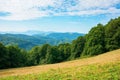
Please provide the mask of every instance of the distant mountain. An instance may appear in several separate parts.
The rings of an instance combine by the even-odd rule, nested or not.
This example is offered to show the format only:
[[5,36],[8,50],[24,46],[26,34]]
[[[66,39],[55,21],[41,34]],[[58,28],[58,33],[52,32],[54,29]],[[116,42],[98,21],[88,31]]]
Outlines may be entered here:
[[45,32],[47,33],[43,32],[37,32],[31,33],[33,32],[26,32],[28,33],[16,34],[4,33],[0,34],[0,42],[1,42],[5,45],[9,45],[13,44],[17,45],[22,48],[26,49],[30,49],[34,46],[45,44],[47,43],[53,45],[57,45],[61,43],[68,43],[75,39],[79,36],[84,36],[84,34],[76,33],[64,33],[50,32]]
[[40,35],[45,36],[51,33],[54,33],[52,32],[48,31],[50,32],[38,31],[34,31],[30,30],[32,31],[27,31],[22,33],[22,34],[31,35],[35,35],[39,34]]
[[42,37],[40,38],[39,39],[32,36],[25,35],[21,34],[0,34],[0,42],[1,42],[6,45],[13,44],[17,45],[22,48],[27,49],[29,49],[33,47],[34,46],[39,45],[45,43],[46,43],[45,38]]
[[9,31],[4,32],[0,32],[0,34],[18,34],[31,35],[29,36],[38,34],[44,36],[45,36],[51,33],[54,33],[51,31],[46,32],[42,31],[38,31],[30,30],[29,31],[21,32]]
[[51,33],[45,36],[56,39],[68,39],[72,40],[78,37],[79,36],[84,36],[84,34],[76,33]]

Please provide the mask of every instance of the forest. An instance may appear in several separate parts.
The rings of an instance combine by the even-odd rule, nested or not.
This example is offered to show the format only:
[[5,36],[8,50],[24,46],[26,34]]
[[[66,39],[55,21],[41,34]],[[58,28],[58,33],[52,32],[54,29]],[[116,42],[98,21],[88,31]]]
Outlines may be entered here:
[[98,24],[89,31],[89,33],[84,36],[81,36],[74,40],[70,43],[58,44],[60,45],[54,46],[49,44],[45,44],[41,46],[36,46],[34,47],[30,50],[29,51],[22,49],[15,45],[10,45],[6,46],[1,43],[0,44],[0,69],[11,68],[20,67],[29,66],[45,64],[51,64],[65,61],[72,60],[79,58],[87,57],[92,56],[98,55],[103,53],[106,52],[114,50],[120,48],[120,17],[113,19],[111,19],[106,25],[100,24]]

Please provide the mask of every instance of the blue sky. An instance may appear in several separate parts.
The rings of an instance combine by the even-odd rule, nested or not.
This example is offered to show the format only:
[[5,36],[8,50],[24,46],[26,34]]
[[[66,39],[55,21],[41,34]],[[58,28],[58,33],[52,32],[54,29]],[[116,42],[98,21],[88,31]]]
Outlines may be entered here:
[[87,33],[91,28],[95,26],[99,23],[106,24],[111,18],[115,18],[119,16],[120,16],[120,0],[0,0],[0,31],[12,31],[21,32],[30,30],[45,31],[65,32],[72,32]]

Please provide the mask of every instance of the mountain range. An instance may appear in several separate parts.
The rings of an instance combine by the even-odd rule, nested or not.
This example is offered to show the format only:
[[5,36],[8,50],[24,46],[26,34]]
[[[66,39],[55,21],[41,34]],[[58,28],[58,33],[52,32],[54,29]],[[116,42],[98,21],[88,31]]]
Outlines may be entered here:
[[17,45],[21,48],[26,49],[30,49],[34,46],[42,45],[44,44],[48,44],[46,43],[53,45],[57,45],[63,43],[69,43],[73,41],[71,40],[73,40],[80,36],[84,36],[86,34],[80,33],[71,33],[65,32],[67,33],[57,32],[50,32],[34,31],[29,31],[25,32],[21,32],[23,33],[15,32],[0,32],[0,42],[4,44],[5,45]]

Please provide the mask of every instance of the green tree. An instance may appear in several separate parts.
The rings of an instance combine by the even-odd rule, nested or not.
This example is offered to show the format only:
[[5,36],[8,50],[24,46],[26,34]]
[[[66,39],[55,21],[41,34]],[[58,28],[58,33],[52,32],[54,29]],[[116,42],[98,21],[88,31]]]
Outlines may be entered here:
[[71,52],[71,44],[67,43],[63,43],[65,44],[59,44],[58,47],[59,53],[62,57],[61,60],[64,61],[68,60],[69,56],[70,58]]
[[51,46],[49,44],[45,44],[41,47],[41,51],[39,55],[40,57],[39,63],[42,64],[46,64],[47,63],[46,60],[46,56],[48,52],[48,50]]
[[23,49],[20,49],[21,59],[21,65],[19,65],[23,67],[24,66],[28,66],[28,60],[29,56],[27,51]]
[[120,48],[120,35],[119,37],[120,33],[120,16],[119,18],[113,19],[112,18],[110,22],[108,22],[108,24],[104,27],[106,28],[105,31],[105,38],[106,46],[106,50],[109,51]]
[[105,41],[104,40],[105,36],[104,38],[105,34],[104,27],[102,24],[98,24],[97,26],[92,28],[86,36],[86,41],[83,53],[82,52],[82,56],[88,56],[97,55],[102,53],[106,51],[104,49],[105,45]]
[[79,37],[75,40],[73,40],[71,50],[72,51],[71,54],[70,59],[74,59],[80,57],[80,56],[83,51],[85,43],[85,38],[81,36],[82,37]]
[[34,47],[30,50],[29,55],[28,64],[31,65],[35,65],[39,64],[42,52],[41,54],[41,47],[40,46],[36,46]]
[[47,49],[47,53],[45,58],[46,60],[45,59],[46,62],[44,63],[54,63],[61,62],[61,55],[60,55],[58,50],[56,46],[52,47],[50,47]]
[[11,46],[7,46],[8,53],[9,55],[10,67],[19,67],[24,66],[24,61],[23,60],[24,56],[22,54],[21,49],[17,46],[13,46],[9,45]]
[[0,45],[0,69],[7,68],[9,67],[9,63],[8,58],[9,57],[8,54],[7,50],[3,44],[1,42]]

